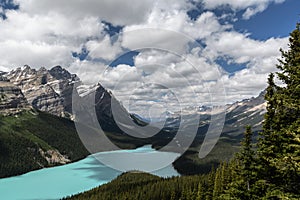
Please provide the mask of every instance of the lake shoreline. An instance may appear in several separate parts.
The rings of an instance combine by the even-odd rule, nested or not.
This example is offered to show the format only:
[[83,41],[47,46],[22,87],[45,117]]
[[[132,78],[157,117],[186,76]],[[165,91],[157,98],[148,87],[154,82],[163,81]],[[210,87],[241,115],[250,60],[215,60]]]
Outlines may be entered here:
[[[107,183],[113,180],[125,171],[120,171],[110,168],[99,161],[96,157],[99,156],[105,158],[114,158],[125,157],[133,153],[142,152],[147,153],[147,149],[150,156],[165,157],[175,156],[174,154],[166,152],[160,152],[152,153],[156,151],[150,147],[152,145],[148,145],[132,150],[123,150],[106,152],[102,152],[90,155],[79,161],[62,165],[36,170],[17,176],[6,178],[0,178],[0,188],[1,198],[6,199],[31,199],[62,198],[83,192]],[[163,177],[180,176],[180,174],[176,171],[172,165],[170,165],[158,171],[153,171],[150,173]],[[141,163],[138,167],[144,167]],[[135,161],[127,162],[130,163],[135,163]],[[136,168],[129,171],[137,170]],[[137,171],[143,171],[142,169]],[[16,191],[18,192],[11,192]]]

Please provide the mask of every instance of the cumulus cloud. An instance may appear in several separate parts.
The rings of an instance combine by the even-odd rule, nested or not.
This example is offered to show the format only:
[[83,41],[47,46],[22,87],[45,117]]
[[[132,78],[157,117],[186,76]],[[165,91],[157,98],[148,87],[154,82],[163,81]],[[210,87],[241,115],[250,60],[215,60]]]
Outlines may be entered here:
[[50,45],[46,43],[40,42],[34,43],[36,42],[26,41],[19,42],[12,40],[8,40],[6,41],[0,42],[0,47],[1,45],[0,51],[1,57],[6,58],[0,60],[0,66],[9,66],[10,69],[15,67],[22,66],[25,64],[40,67],[44,66],[49,67],[53,66],[58,65],[66,66],[73,61],[73,59],[70,53],[70,49],[66,46],[60,45]]
[[51,13],[57,13],[61,14],[78,19],[83,18],[87,16],[97,17],[103,20],[108,21],[116,25],[125,25],[136,24],[144,22],[149,14],[152,7],[155,2],[151,0],[131,0],[130,2],[121,0],[88,0],[90,1],[74,0],[71,1],[67,0],[29,0],[31,1],[23,0],[15,0],[16,3],[20,5],[20,9],[25,12],[29,13],[32,15],[41,15]]
[[244,20],[245,19],[248,19],[254,15],[260,12],[263,12],[270,4],[274,3],[279,4],[277,3],[282,3],[286,0],[250,0],[252,1],[246,0],[204,0],[202,1],[205,7],[209,9],[212,9],[223,6],[230,6],[228,7],[234,10],[246,10],[243,15]]
[[219,34],[216,34],[211,37],[207,39],[207,44],[212,52],[217,56],[226,56],[231,58],[233,62],[240,64],[244,63],[253,62],[257,62],[257,60],[262,60],[264,59],[277,57],[280,55],[279,48],[286,47],[287,42],[287,38],[271,38],[265,41],[261,41],[252,39],[247,36],[247,35],[231,31],[233,32],[223,32]]
[[119,42],[120,41],[113,42],[109,36],[110,35],[106,35],[103,39],[99,41],[93,40],[88,41],[85,46],[86,46],[87,50],[90,52],[89,55],[92,59],[96,59],[98,58],[108,60],[114,60],[118,54],[122,52],[121,46]]
[[3,57],[0,61],[0,65],[12,68],[13,67],[20,66],[27,64],[35,67],[39,67],[43,66],[47,67],[51,67],[55,65],[62,65],[69,66],[74,60],[72,56],[72,51],[77,51],[82,43],[89,37],[100,37],[104,26],[95,17],[87,17],[76,21],[71,20],[64,16],[59,14],[53,13],[42,15],[33,15],[16,10],[9,10],[6,12],[7,20],[0,20],[0,42],[1,46],[0,51]]
[[[265,87],[267,74],[276,70],[275,66],[279,53],[279,47],[286,48],[287,38],[271,38],[263,41],[251,39],[251,35],[237,32],[233,27],[232,21],[224,22],[228,17],[232,19],[232,12],[226,13],[221,17],[209,10],[225,6],[234,11],[244,11],[242,18],[247,20],[254,15],[265,10],[271,3],[281,3],[285,0],[235,0],[202,0],[205,10],[195,19],[191,19],[187,13],[194,5],[188,0],[145,1],[135,0],[131,1],[117,0],[93,0],[87,1],[75,0],[71,2],[66,0],[13,0],[19,6],[19,10],[0,10],[8,19],[0,19],[0,70],[8,70],[26,64],[36,68],[43,66],[50,68],[55,65],[62,65],[73,73],[77,73],[85,84],[94,84],[99,82],[113,93],[128,108],[141,114],[149,114],[149,109],[156,112],[165,108],[175,111],[182,107],[224,103],[222,97],[225,88],[229,102],[256,95]],[[123,53],[137,49],[138,53],[133,59],[134,66],[123,64],[113,67],[106,66],[109,62],[114,60]],[[245,69],[229,74],[216,62],[219,58],[226,60],[228,65],[233,64],[244,65]],[[122,26],[121,32],[112,37],[105,28],[103,21]],[[79,52],[84,48],[88,52],[85,59],[74,58],[71,52]]]

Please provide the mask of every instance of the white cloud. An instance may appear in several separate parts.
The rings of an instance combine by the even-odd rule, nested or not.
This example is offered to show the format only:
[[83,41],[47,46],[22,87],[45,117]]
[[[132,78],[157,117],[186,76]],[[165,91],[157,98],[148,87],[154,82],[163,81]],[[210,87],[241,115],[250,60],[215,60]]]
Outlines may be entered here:
[[107,60],[113,61],[120,52],[121,54],[121,47],[119,41],[117,41],[113,43],[108,35],[106,35],[101,41],[97,41],[93,40],[87,42],[86,45],[87,50],[90,52],[89,55],[92,59],[101,58]]
[[267,5],[265,4],[260,4],[255,7],[248,7],[245,12],[244,12],[242,16],[243,18],[243,19],[247,20],[251,18],[254,15],[265,10],[267,7]]
[[[222,89],[226,88],[229,102],[256,95],[265,87],[267,74],[276,70],[275,65],[280,54],[278,50],[281,47],[286,48],[287,38],[272,38],[262,41],[252,39],[250,35],[237,32],[233,29],[232,20],[224,24],[219,21],[234,17],[226,14],[218,18],[212,11],[207,11],[200,14],[197,19],[191,20],[187,13],[192,7],[191,3],[187,0],[145,1],[135,0],[131,1],[117,0],[93,0],[87,1],[75,0],[71,2],[66,0],[14,0],[20,4],[20,10],[6,10],[7,20],[0,20],[0,70],[5,70],[26,64],[36,67],[44,66],[48,68],[58,64],[63,66],[73,73],[77,73],[86,84],[93,84],[99,82],[112,91],[125,105],[133,110],[148,112],[146,108],[153,109],[157,112],[165,106],[169,109],[176,109],[187,106],[214,103],[222,103]],[[243,18],[248,19],[252,16],[265,10],[272,3],[281,3],[285,0],[202,0],[207,10],[228,5],[235,11],[244,11]],[[108,67],[104,63],[94,61],[98,58],[108,61],[115,60],[125,49],[143,49],[134,59],[135,66],[121,65],[114,68]],[[215,62],[219,58],[226,58],[231,63],[246,65],[246,69],[241,70],[230,76]],[[106,21],[116,25],[124,26],[117,38],[111,38],[104,30],[104,26],[101,21]],[[82,60],[72,57],[72,52],[80,52],[84,46],[89,51],[88,60]],[[200,46],[195,43],[196,38],[205,44]]]
[[277,3],[282,3],[286,0],[203,0],[204,6],[209,9],[212,9],[223,6],[228,6],[234,10],[246,10],[243,16],[244,19],[248,19],[252,16],[260,12],[263,12],[270,4],[274,3],[279,4]]
[[122,46],[131,50],[151,48],[154,49],[159,49],[173,52],[179,54],[185,53],[187,49],[187,45],[191,40],[180,32],[176,32],[164,29],[156,28],[151,28],[139,27],[138,29],[130,30],[124,30],[122,41]]
[[215,60],[219,58],[227,59],[229,63],[236,64],[240,64],[246,66],[247,68],[237,72],[233,76],[223,75],[219,82],[224,84],[227,92],[228,102],[233,102],[239,99],[249,98],[257,95],[266,87],[268,74],[271,72],[277,71],[276,64],[278,63],[277,59],[280,55],[279,48],[287,49],[288,38],[273,38],[263,41],[255,40],[244,34],[232,31],[230,32],[224,32],[216,34],[207,39],[207,47],[203,50],[205,57],[210,57],[211,60]]
[[107,66],[101,63],[97,62],[87,61],[88,60],[81,61],[77,59],[68,67],[67,66],[67,70],[78,75],[83,83],[84,84],[89,85],[93,85],[98,83],[98,82],[102,83],[101,76],[102,78],[102,75],[107,68]]
[[43,67],[41,66],[50,67],[57,65],[65,66],[74,61],[73,59],[68,46],[56,45],[50,45],[46,43],[41,42],[37,42],[25,41],[19,42],[12,40],[7,40],[5,41],[0,41],[0,54],[3,59],[0,59],[0,66],[6,66],[10,68],[14,68],[26,64],[37,67]]
[[4,15],[5,13],[4,9],[2,9],[4,8],[0,6],[0,15]]
[[0,30],[1,40],[10,39],[18,40],[20,41],[25,40],[38,41],[42,41],[50,43],[57,42],[69,42],[70,37],[77,39],[83,39],[94,36],[99,36],[103,29],[103,25],[99,22],[97,18],[93,17],[88,17],[82,18],[78,20],[74,20],[63,15],[55,13],[51,13],[43,15],[31,15],[28,13],[21,12],[17,10],[10,10],[6,12],[7,20],[3,20],[0,24]]
[[0,65],[10,68],[27,64],[37,68],[42,66],[49,67],[56,65],[68,66],[75,60],[72,56],[72,51],[78,51],[82,43],[89,37],[100,37],[103,26],[96,18],[92,17],[83,18],[77,21],[72,20],[62,15],[53,13],[45,15],[32,15],[16,10],[8,10],[6,13],[7,19],[0,21],[0,50],[2,58],[0,61]]
[[250,38],[246,35],[236,32],[223,32],[219,34],[215,34],[214,36],[207,39],[207,48],[210,54],[213,52],[216,57],[225,57],[229,58],[232,62],[240,64],[244,64],[249,63],[248,66],[251,67],[262,68],[256,70],[266,73],[274,70],[277,59],[280,55],[279,49],[287,47],[288,38],[271,38],[265,41],[254,40]]
[[127,25],[141,23],[145,21],[152,7],[155,2],[151,0],[131,0],[130,2],[122,0],[88,0],[90,1],[74,0],[71,1],[67,0],[42,0],[44,1],[36,0],[15,0],[16,3],[20,4],[20,9],[25,12],[29,13],[32,15],[42,15],[52,13],[57,13],[77,19],[83,18],[87,16],[97,17],[103,20],[108,21],[116,25]]
[[[188,16],[185,10],[181,10],[170,12],[164,10],[162,11],[160,6],[156,6],[146,22],[143,24],[127,26],[124,28],[124,32],[132,33],[131,32],[145,29],[149,29],[147,36],[153,38],[157,38],[158,42],[163,42],[167,40],[170,36],[165,34],[168,32],[161,32],[159,35],[159,32],[151,32],[151,28],[153,30],[161,29],[159,30],[168,30],[180,33],[185,35],[188,37],[195,39],[202,39],[209,36],[213,33],[223,31],[232,27],[231,25],[221,25],[218,20],[215,14],[209,11],[203,13],[198,17],[196,21],[191,20]],[[136,36],[139,38],[144,38],[140,36],[145,33],[142,32],[141,35]]]

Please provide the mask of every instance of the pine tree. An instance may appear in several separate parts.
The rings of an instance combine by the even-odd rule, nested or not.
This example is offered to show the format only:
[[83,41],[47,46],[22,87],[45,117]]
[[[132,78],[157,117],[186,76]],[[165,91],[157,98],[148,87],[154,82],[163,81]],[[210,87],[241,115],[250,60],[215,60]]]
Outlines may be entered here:
[[221,164],[217,169],[216,171],[214,184],[213,193],[213,199],[217,199],[220,195],[222,191],[222,183],[221,168]]
[[238,156],[240,158],[242,166],[241,167],[241,175],[245,182],[247,189],[248,193],[250,191],[250,187],[253,182],[254,177],[252,173],[253,173],[254,166],[254,154],[255,154],[252,148],[252,135],[251,126],[246,126],[246,130],[244,134],[244,138],[242,142],[242,149]]
[[276,67],[281,71],[277,73],[278,78],[286,85],[283,87],[279,87],[278,95],[281,103],[283,107],[277,109],[281,112],[279,116],[281,120],[280,123],[283,127],[287,127],[297,120],[300,115],[300,55],[300,23],[298,23],[295,30],[290,34],[289,43],[289,50],[287,51],[280,50],[282,55],[282,59],[279,59],[279,63]]
[[254,199],[253,192],[253,186],[256,181],[255,166],[255,153],[252,146],[252,132],[250,126],[246,126],[246,129],[244,133],[244,137],[241,143],[241,149],[239,153],[237,153],[235,157],[231,163],[230,169],[234,172],[232,175],[232,180],[228,189],[222,197],[224,199]]
[[200,181],[198,184],[197,194],[196,195],[196,200],[202,200],[204,197],[204,192],[203,187]]
[[280,49],[282,56],[277,67],[280,71],[276,73],[278,79],[282,82],[281,86],[275,85],[274,80],[275,76],[271,73],[268,80],[268,86],[265,98],[267,102],[267,112],[265,116],[264,126],[261,139],[259,143],[258,154],[260,162],[257,169],[260,177],[259,178],[265,181],[271,188],[282,191],[298,194],[300,190],[299,183],[300,177],[299,156],[299,131],[300,105],[300,24],[298,23],[295,30],[290,34],[289,43],[289,48],[286,52]]

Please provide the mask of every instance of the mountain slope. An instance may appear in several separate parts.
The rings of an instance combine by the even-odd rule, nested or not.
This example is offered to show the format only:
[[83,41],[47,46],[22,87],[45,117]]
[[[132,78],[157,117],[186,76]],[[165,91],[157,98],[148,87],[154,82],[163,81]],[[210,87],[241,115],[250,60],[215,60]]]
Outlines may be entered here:
[[[28,66],[15,69],[8,73],[2,73],[2,81],[13,86],[12,88],[21,88],[17,95],[28,100],[33,108],[59,116],[72,116],[71,119],[78,119],[79,115],[83,121],[85,131],[91,146],[96,147],[90,152],[95,152],[105,150],[99,142],[99,133],[91,120],[95,120],[106,133],[106,136],[118,146],[124,148],[133,148],[147,144],[152,144],[154,148],[159,148],[169,143],[176,134],[181,119],[176,114],[170,114],[163,130],[157,131],[155,127],[147,127],[159,133],[152,137],[147,137],[147,132],[143,133],[136,130],[131,122],[143,126],[149,123],[142,118],[134,114],[129,114],[119,101],[108,91],[99,84],[92,86],[86,86],[82,85],[78,77],[59,66],[57,66],[49,70],[42,68],[38,70],[32,69]],[[207,107],[197,108],[197,112],[199,112],[201,119],[196,137],[192,145],[185,154],[178,159],[174,164],[181,174],[185,174],[204,173],[209,170],[212,164],[217,165],[221,160],[228,159],[238,150],[239,143],[246,124],[251,125],[256,134],[261,128],[261,124],[265,110],[264,92],[257,97],[232,104],[226,106],[226,118],[220,140],[212,151],[205,159],[199,160],[198,153],[210,123],[211,116],[213,115],[211,108]],[[117,124],[112,112],[112,102],[123,122]],[[142,136],[145,138],[138,138],[127,135],[123,130],[126,130],[138,136]],[[56,122],[50,120],[48,126],[56,126]],[[93,110],[96,111],[94,119],[89,116]],[[75,101],[76,113],[72,110],[72,105]],[[185,110],[182,115],[189,115],[190,110]],[[49,137],[41,139],[51,141],[52,132]],[[38,130],[31,128],[32,133],[36,134]],[[86,102],[93,102],[89,108]],[[24,125],[20,125],[18,132],[22,129]],[[76,131],[73,124],[72,130]],[[76,86],[77,90],[73,90]],[[195,123],[191,119],[191,123]],[[32,127],[36,127],[33,123]]]
[[81,159],[89,154],[81,142],[80,138],[78,136],[73,122],[67,119],[51,115],[46,113],[31,110],[21,112],[16,115],[6,116],[0,116],[0,177],[12,176],[40,168],[53,166]]
[[129,173],[124,173],[109,183],[103,185],[83,193],[75,195],[71,197],[65,198],[66,199],[83,200],[87,199],[92,200],[124,200],[128,199],[133,200],[141,200],[139,199],[147,200],[158,199],[162,200],[183,199],[211,199],[208,197],[212,196],[213,187],[214,181],[213,173],[209,175],[185,176],[168,178],[161,178],[153,175],[140,172],[127,172]]
[[[265,90],[257,97],[240,101],[226,106],[226,115],[223,130],[217,143],[210,153],[205,158],[199,159],[198,154],[207,131],[210,124],[211,110],[208,108],[200,110],[201,121],[199,122],[199,126],[196,138],[190,148],[179,158],[173,163],[178,172],[182,174],[193,174],[206,173],[210,171],[212,166],[217,166],[221,161],[228,160],[239,150],[240,144],[246,124],[251,126],[254,134],[254,139],[256,140],[258,136],[258,132],[262,130],[262,124],[266,110],[266,104],[264,98]],[[175,122],[173,117],[172,124],[177,124],[180,122]],[[168,131],[173,131],[169,125]]]

